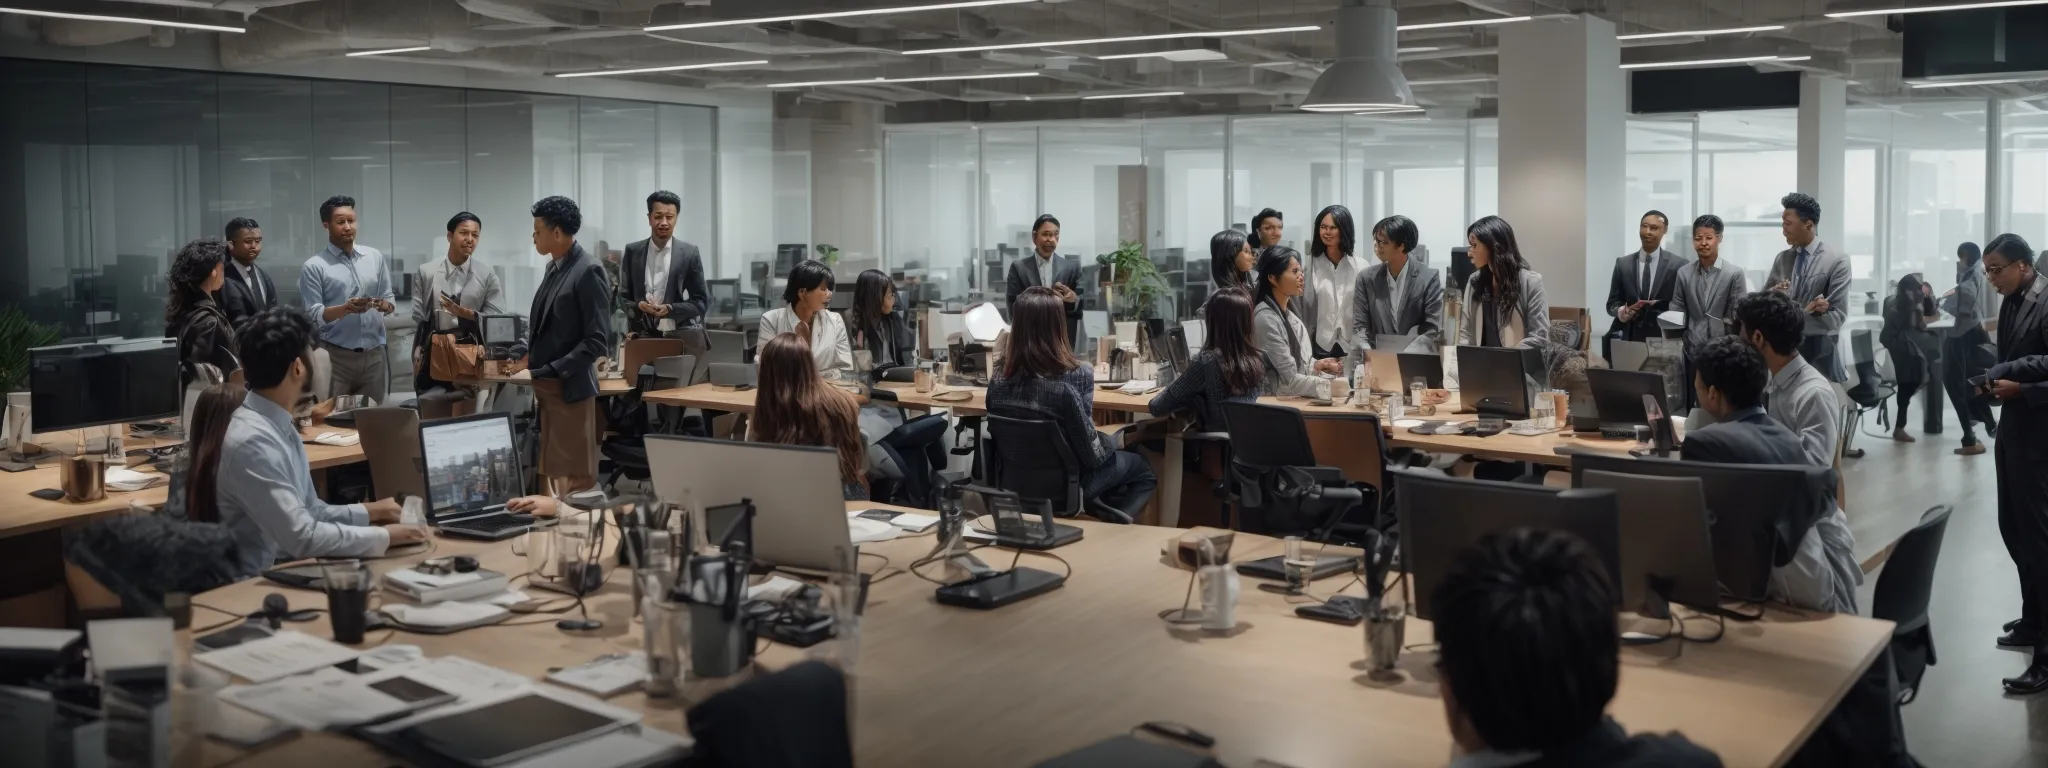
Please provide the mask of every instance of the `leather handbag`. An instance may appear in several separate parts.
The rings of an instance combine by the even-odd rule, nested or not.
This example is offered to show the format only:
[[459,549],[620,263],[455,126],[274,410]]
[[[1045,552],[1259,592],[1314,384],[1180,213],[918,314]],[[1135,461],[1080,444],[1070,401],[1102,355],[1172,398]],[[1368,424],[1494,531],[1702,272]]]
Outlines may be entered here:
[[430,375],[434,380],[446,382],[472,381],[481,378],[482,346],[458,343],[456,332],[433,332],[430,343]]

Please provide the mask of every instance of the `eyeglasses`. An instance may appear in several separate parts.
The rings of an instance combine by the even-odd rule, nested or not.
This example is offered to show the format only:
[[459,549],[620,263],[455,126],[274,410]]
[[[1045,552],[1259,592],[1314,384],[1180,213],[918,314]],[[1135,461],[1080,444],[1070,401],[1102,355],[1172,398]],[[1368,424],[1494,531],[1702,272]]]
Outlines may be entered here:
[[1999,276],[2004,270],[2011,268],[2019,262],[2010,262],[2004,265],[1995,267],[1985,264],[1985,271],[1988,276],[1995,277]]

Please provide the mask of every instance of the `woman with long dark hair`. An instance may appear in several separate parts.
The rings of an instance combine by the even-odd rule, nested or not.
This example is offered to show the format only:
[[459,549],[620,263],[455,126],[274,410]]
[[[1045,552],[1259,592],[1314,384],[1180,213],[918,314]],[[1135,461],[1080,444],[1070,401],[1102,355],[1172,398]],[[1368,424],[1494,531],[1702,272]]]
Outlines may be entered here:
[[998,376],[989,384],[985,404],[995,416],[1055,421],[1082,469],[1082,493],[1135,518],[1157,484],[1147,462],[1135,453],[1117,450],[1108,437],[1096,430],[1092,420],[1094,381],[1092,369],[1075,359],[1069,346],[1064,300],[1050,288],[1035,285],[1024,290],[1011,307],[1012,323],[1008,345]]
[[1284,246],[1272,246],[1262,252],[1257,265],[1257,288],[1253,318],[1255,347],[1263,359],[1265,374],[1264,391],[1275,395],[1323,398],[1328,396],[1328,383],[1312,374],[1320,372],[1335,375],[1341,371],[1341,362],[1334,360],[1315,360],[1310,345],[1308,330],[1298,315],[1289,309],[1289,304],[1300,297],[1304,289],[1303,271],[1299,253]]
[[750,428],[750,441],[831,448],[837,450],[844,495],[847,500],[867,499],[866,449],[859,425],[859,404],[855,397],[827,383],[814,367],[812,351],[805,340],[793,333],[784,333],[763,341],[756,356],[758,392]]
[[1468,227],[1468,247],[1475,269],[1464,290],[1456,343],[1460,346],[1521,347],[1539,348],[1547,341],[1550,321],[1541,275],[1530,269],[1520,252],[1511,226],[1498,216],[1486,216]]
[[852,349],[868,351],[873,371],[916,364],[916,341],[905,311],[898,311],[898,296],[892,279],[883,271],[870,269],[861,273],[856,280],[853,303],[847,318]]
[[1245,234],[1232,229],[1226,229],[1215,234],[1212,238],[1210,247],[1211,257],[1210,263],[1213,291],[1219,292],[1231,287],[1241,287],[1249,290],[1252,286],[1251,276],[1256,264],[1256,254]]
[[1355,257],[1356,236],[1354,219],[1347,207],[1332,204],[1319,212],[1315,220],[1316,235],[1309,248],[1309,257],[1304,265],[1306,284],[1297,312],[1308,329],[1313,352],[1317,359],[1343,359],[1354,346],[1351,336],[1354,296],[1359,277],[1366,267],[1365,260]]
[[1927,382],[1930,365],[1925,350],[1934,338],[1927,325],[1940,317],[1929,287],[1918,274],[1909,274],[1899,279],[1893,296],[1887,298],[1883,306],[1883,322],[1879,341],[1890,354],[1895,374],[1897,409],[1893,439],[1902,442],[1916,442],[1905,430],[1911,397]]
[[806,338],[818,373],[829,379],[852,378],[853,358],[845,322],[839,315],[827,309],[835,289],[835,280],[829,267],[815,260],[804,260],[791,269],[783,293],[784,306],[763,313],[759,325],[758,339],[770,339],[784,333],[799,333]]
[[190,384],[202,364],[212,365],[224,380],[240,381],[240,366],[233,325],[213,298],[225,282],[223,270],[228,254],[227,244],[217,237],[206,237],[189,242],[177,253],[170,271],[166,312],[166,331],[178,339],[181,363],[181,386]]
[[1200,431],[1223,431],[1224,421],[1221,406],[1224,402],[1253,402],[1261,394],[1265,367],[1253,342],[1252,296],[1244,287],[1230,287],[1213,294],[1205,304],[1203,316],[1206,332],[1202,351],[1194,357],[1188,370],[1176,378],[1172,384],[1150,401],[1147,408],[1155,416],[1187,410],[1197,415],[1197,426]]
[[195,522],[220,523],[217,499],[217,478],[226,432],[234,414],[244,402],[247,390],[240,382],[220,382],[207,387],[198,398],[187,426],[187,441],[185,448],[188,460],[184,476],[182,495],[185,519]]

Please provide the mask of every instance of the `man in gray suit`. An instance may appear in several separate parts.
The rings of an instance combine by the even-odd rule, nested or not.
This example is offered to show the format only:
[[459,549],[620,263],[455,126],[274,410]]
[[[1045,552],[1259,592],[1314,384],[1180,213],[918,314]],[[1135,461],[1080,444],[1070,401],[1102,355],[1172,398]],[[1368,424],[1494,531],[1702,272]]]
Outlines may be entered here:
[[1644,214],[1639,221],[1640,250],[1617,259],[1605,305],[1607,313],[1615,319],[1606,338],[1639,341],[1661,337],[1657,316],[1670,309],[1677,283],[1676,274],[1686,260],[1664,249],[1661,244],[1668,229],[1668,218],[1660,211],[1653,210]]
[[619,285],[620,302],[628,308],[628,337],[658,337],[677,329],[700,324],[707,305],[707,290],[700,253],[696,246],[673,238],[681,201],[675,193],[664,190],[651,194],[646,202],[651,237],[625,245]]
[[1800,352],[1813,366],[1831,381],[1847,381],[1846,373],[1838,358],[1839,331],[1846,317],[1848,296],[1852,275],[1849,261],[1817,239],[1817,227],[1822,208],[1812,196],[1796,192],[1783,197],[1782,230],[1789,247],[1776,256],[1765,283],[1770,289],[1788,295],[1803,308],[1806,318]]
[[1438,354],[1443,343],[1440,322],[1444,300],[1440,274],[1412,255],[1419,238],[1418,226],[1405,216],[1395,215],[1379,221],[1372,230],[1373,250],[1379,262],[1366,267],[1356,281],[1353,299],[1352,340],[1359,349],[1374,350],[1381,336],[1415,336],[1405,351]]
[[1060,257],[1056,252],[1060,237],[1060,221],[1047,213],[1036,218],[1032,230],[1034,253],[1015,260],[1009,266],[1006,284],[1006,305],[1013,306],[1024,290],[1034,286],[1046,286],[1065,302],[1070,344],[1075,338],[1082,311],[1078,302],[1079,264]]
[[601,261],[581,248],[574,238],[582,222],[580,209],[567,197],[555,196],[538,201],[532,209],[536,250],[551,258],[541,284],[535,292],[529,316],[529,339],[512,350],[518,366],[529,370],[540,415],[540,447],[537,471],[550,480],[554,491],[564,495],[594,486],[596,473],[598,425],[595,407],[598,384],[594,367],[598,358],[607,355],[606,343],[611,327],[611,283]]

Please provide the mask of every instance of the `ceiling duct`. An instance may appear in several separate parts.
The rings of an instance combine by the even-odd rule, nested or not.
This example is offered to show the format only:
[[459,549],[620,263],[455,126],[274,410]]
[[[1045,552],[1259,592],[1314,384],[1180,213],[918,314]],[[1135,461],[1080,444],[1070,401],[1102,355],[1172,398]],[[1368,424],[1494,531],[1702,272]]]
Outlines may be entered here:
[[1338,58],[1315,81],[1300,109],[1319,112],[1383,112],[1412,111],[1418,108],[1411,89],[1397,62],[1397,15],[1389,0],[1346,0],[1346,5],[1338,9],[1336,28]]

